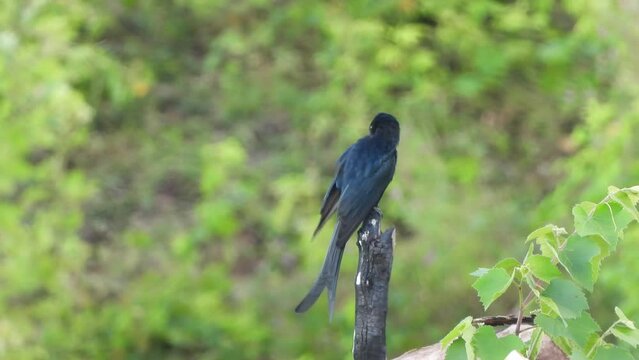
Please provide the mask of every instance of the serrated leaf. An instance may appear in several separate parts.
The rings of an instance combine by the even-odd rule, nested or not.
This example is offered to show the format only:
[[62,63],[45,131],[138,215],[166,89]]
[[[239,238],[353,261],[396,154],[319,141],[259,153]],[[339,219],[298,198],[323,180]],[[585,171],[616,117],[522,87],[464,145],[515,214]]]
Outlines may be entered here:
[[573,207],[573,211],[574,209],[574,208],[578,207],[588,216],[592,213],[597,206],[598,204],[592,202],[586,201],[585,201],[578,204]]
[[540,255],[533,255],[528,257],[526,261],[526,265],[530,270],[534,276],[546,282],[549,282],[553,279],[561,276],[561,273],[548,257]]
[[573,209],[575,228],[578,234],[582,236],[595,235],[599,235],[615,249],[620,235],[623,230],[633,219],[633,215],[619,204],[615,202],[596,204],[585,202],[575,206]]
[[563,228],[557,226],[553,224],[548,224],[544,226],[535,230],[528,235],[526,242],[551,235],[556,238],[562,235],[566,235],[567,231]]
[[526,242],[528,242],[536,239],[540,237],[546,236],[550,234],[552,234],[552,230],[554,226],[555,225],[549,224],[535,230],[529,234],[526,240]]
[[525,347],[523,341],[515,335],[510,335],[500,338],[497,337],[493,328],[489,326],[482,326],[476,332],[472,342],[473,345],[479,358],[483,360],[504,360],[511,351],[522,351]]
[[563,279],[553,279],[543,292],[542,295],[552,300],[556,305],[560,316],[564,319],[572,319],[578,317],[582,311],[588,309],[588,305],[585,297],[583,293],[573,282]]
[[474,359],[476,358],[475,353],[475,351],[472,345],[472,341],[477,330],[474,326],[472,326],[465,329],[461,336],[465,343],[466,352],[468,359]]
[[601,254],[601,249],[598,243],[590,237],[582,237],[577,234],[572,234],[567,240],[564,250],[560,254],[560,262],[576,282],[591,292],[598,273],[599,262],[596,262],[595,257]]
[[485,310],[490,306],[490,304],[505,292],[511,284],[513,278],[502,268],[495,268],[491,269],[475,281],[472,286],[476,289]]
[[620,190],[627,195],[632,203],[633,206],[636,206],[639,201],[639,193],[636,193],[638,192],[632,190],[632,188],[625,188]]
[[577,319],[571,319],[566,321],[569,337],[583,348],[598,337],[597,332],[602,330],[588,312],[584,311]]
[[573,212],[575,227],[577,233],[582,236],[595,235],[599,235],[610,244],[614,247],[617,243],[618,239],[617,233],[617,229],[613,220],[610,209],[604,204],[596,204],[588,202],[583,202],[573,207]]
[[557,258],[558,256],[557,250],[559,247],[560,238],[566,234],[566,230],[557,226],[552,224],[548,224],[532,232],[527,238],[526,242],[533,240],[539,245],[542,253],[542,255],[546,256],[550,258]]
[[568,338],[574,341],[583,348],[592,340],[597,338],[597,332],[601,330],[599,326],[592,318],[589,313],[584,311],[578,318],[566,320],[565,324],[559,318],[553,318],[544,314],[539,314],[535,319],[535,324],[541,327],[543,331],[553,339],[560,337]]
[[615,312],[617,315],[621,323],[622,323],[626,326],[631,329],[636,329],[634,322],[627,317],[619,307],[615,307]]
[[628,350],[612,345],[608,344],[597,349],[597,353],[595,355],[594,360],[632,360],[634,359]]
[[505,270],[506,272],[510,274],[516,267],[520,266],[520,265],[519,261],[514,258],[510,257],[512,258],[507,258],[503,259],[496,264],[495,264],[494,268],[501,268]]
[[559,318],[554,318],[544,314],[538,314],[535,318],[534,322],[549,336],[552,338],[563,337],[567,337],[568,335],[567,329],[563,322]]
[[595,256],[591,261],[593,272],[593,281],[596,283],[599,274],[601,263],[603,259],[610,255],[612,249],[610,245],[606,241],[599,237],[590,237],[593,241],[597,243],[600,249],[600,254]]
[[461,338],[453,342],[448,348],[445,352],[445,360],[466,360],[469,358],[467,354],[467,350],[465,348],[464,342]]
[[541,296],[539,297],[540,303],[540,308],[542,313],[546,314],[550,314],[554,315],[559,316],[564,323],[565,325],[565,320],[561,317],[559,308],[555,302],[551,299],[547,297]]
[[444,338],[440,341],[442,349],[446,349],[452,342],[460,337],[468,327],[472,327],[472,317],[468,316],[457,324]]
[[608,196],[611,198],[621,193],[625,194],[629,196],[632,203],[634,206],[639,200],[639,194],[634,191],[633,192],[633,188],[625,188],[621,189],[617,187],[613,186],[609,186],[608,189]]
[[619,236],[621,236],[623,232],[627,227],[634,219],[634,215],[620,203],[612,201],[605,203],[609,208],[609,209],[612,214],[613,218]]
[[634,220],[639,220],[639,212],[636,207],[637,200],[639,200],[639,196],[632,192],[622,190],[610,194],[611,198],[623,207],[627,211],[631,214]]
[[558,246],[557,246],[553,243],[554,242],[549,240],[549,238],[541,238],[537,239],[537,241],[538,245],[539,244],[542,255],[553,259],[557,259],[559,258],[558,251]]
[[639,345],[639,330],[630,328],[623,326],[615,326],[611,331],[614,336],[630,345],[635,348]]

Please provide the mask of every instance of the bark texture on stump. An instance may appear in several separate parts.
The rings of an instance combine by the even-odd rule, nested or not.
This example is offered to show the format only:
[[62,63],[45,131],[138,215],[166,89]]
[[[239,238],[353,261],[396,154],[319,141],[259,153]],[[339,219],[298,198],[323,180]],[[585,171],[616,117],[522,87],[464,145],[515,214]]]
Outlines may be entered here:
[[380,230],[382,214],[380,210],[375,208],[370,213],[358,233],[359,263],[355,281],[356,303],[356,311],[354,337],[353,354],[354,359],[386,359],[386,318],[388,306],[388,291],[392,265],[395,230],[391,228],[382,234]]

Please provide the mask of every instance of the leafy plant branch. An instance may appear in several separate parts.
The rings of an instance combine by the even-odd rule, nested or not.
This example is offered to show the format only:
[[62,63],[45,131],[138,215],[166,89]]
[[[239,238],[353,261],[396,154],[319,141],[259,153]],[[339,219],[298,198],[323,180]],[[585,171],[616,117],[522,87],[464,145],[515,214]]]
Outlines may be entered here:
[[[632,359],[630,352],[621,342],[633,347],[639,346],[639,332],[632,321],[627,318],[619,308],[614,308],[618,318],[604,333],[590,314],[585,291],[592,292],[598,277],[603,259],[614,253],[628,225],[639,220],[639,213],[636,206],[639,199],[639,185],[627,188],[609,187],[607,196],[598,203],[583,202],[573,206],[574,230],[570,235],[564,228],[549,224],[533,231],[524,242],[531,244],[522,262],[509,257],[500,261],[491,268],[481,268],[471,274],[478,278],[473,284],[485,309],[502,296],[510,287],[516,286],[518,295],[518,309],[515,326],[515,334],[519,335],[526,311],[533,315],[535,327],[529,340],[525,343],[516,336],[497,338],[487,324],[474,321],[470,317],[463,320],[441,341],[443,350],[463,340],[468,359],[479,357],[484,360],[501,359],[513,350],[534,359],[538,353],[542,338],[545,334],[566,353],[575,359],[613,358],[618,359]],[[606,341],[612,335],[617,340],[617,344]],[[524,299],[525,289],[528,293]]]

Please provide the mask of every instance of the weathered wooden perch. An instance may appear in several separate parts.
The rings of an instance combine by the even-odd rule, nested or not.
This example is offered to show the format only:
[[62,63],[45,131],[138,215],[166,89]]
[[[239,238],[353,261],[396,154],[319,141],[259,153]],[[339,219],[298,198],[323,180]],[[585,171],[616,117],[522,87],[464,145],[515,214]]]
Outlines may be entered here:
[[394,228],[387,230],[381,235],[381,223],[382,213],[378,208],[374,208],[368,216],[358,233],[359,262],[355,281],[356,303],[356,311],[353,350],[353,359],[386,359],[386,318],[388,306],[388,287],[390,279],[393,258]]

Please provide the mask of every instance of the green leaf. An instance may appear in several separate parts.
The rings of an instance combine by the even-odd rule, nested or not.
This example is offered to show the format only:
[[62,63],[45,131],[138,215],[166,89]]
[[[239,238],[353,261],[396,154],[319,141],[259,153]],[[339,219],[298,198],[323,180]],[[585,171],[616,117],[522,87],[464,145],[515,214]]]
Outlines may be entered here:
[[639,220],[639,211],[637,211],[636,204],[639,197],[633,192],[625,190],[621,190],[617,189],[617,191],[610,192],[610,187],[609,192],[610,197],[624,208],[631,215],[634,220]]
[[536,283],[536,279],[534,277],[531,273],[527,273],[524,279],[535,296],[538,298],[541,296],[539,286],[540,288],[540,285]]
[[514,258],[506,258],[501,260],[496,264],[495,264],[494,268],[500,268],[504,269],[507,273],[511,274],[511,278],[516,278],[518,282],[519,281],[521,280],[521,271],[516,271],[517,268],[521,265],[519,261]]
[[559,247],[559,242],[562,237],[567,233],[565,229],[552,224],[549,224],[534,231],[528,236],[526,242],[533,240],[539,245],[542,253],[542,255],[546,256],[550,258],[558,258],[557,250]]
[[597,333],[601,330],[599,326],[592,318],[589,313],[584,311],[578,318],[574,319],[566,320],[565,325],[560,319],[551,317],[544,314],[539,314],[535,319],[535,324],[541,327],[543,331],[553,339],[560,337],[568,338],[574,341],[583,348],[590,342],[597,337]]
[[621,191],[621,189],[615,186],[611,186],[613,185],[609,186],[608,187],[608,194],[609,196],[613,196],[616,193],[620,191]]
[[591,241],[592,240],[597,243],[600,249],[600,253],[594,257],[591,261],[592,268],[593,274],[593,282],[597,281],[600,269],[601,263],[603,259],[610,255],[612,249],[610,245],[605,241],[599,237],[591,237]]
[[622,204],[613,201],[605,204],[608,205],[609,209],[612,214],[615,225],[617,229],[618,235],[621,236],[623,232],[632,221],[635,220],[633,213],[627,209]]
[[559,311],[559,315],[564,319],[569,319],[578,317],[582,311],[588,309],[588,305],[585,297],[583,293],[573,282],[563,279],[553,279],[542,293],[543,296],[552,300],[556,305]]
[[472,341],[475,334],[477,330],[474,326],[470,326],[472,327],[467,327],[464,331],[461,336],[465,343],[466,354],[467,354],[468,359],[474,359],[476,358],[475,353],[475,351],[472,345]]
[[457,324],[440,342],[443,350],[445,350],[452,342],[461,336],[468,327],[472,327],[472,317],[468,316]]
[[493,328],[489,326],[482,326],[477,331],[473,339],[472,343],[479,358],[483,360],[502,360],[506,358],[508,354],[514,350],[517,351],[522,351],[525,347],[525,346],[521,339],[514,335],[510,335],[500,338],[497,337]]
[[567,231],[563,228],[557,226],[553,224],[548,224],[544,226],[535,230],[527,236],[526,242],[538,239],[544,237],[552,236],[552,238],[556,238],[562,235],[566,235]]
[[612,219],[610,211],[606,205],[602,204],[598,205],[590,202],[583,202],[573,207],[573,212],[575,227],[577,233],[582,236],[595,235],[599,235],[610,244],[615,246],[618,241],[616,227]]
[[480,277],[486,274],[490,269],[488,268],[478,268],[478,269],[471,273],[469,274],[472,276],[476,277]]
[[572,234],[567,240],[564,250],[560,254],[560,262],[575,281],[591,292],[598,273],[599,262],[596,262],[596,256],[601,254],[601,250],[599,244],[589,237],[582,237],[577,234]]
[[539,299],[540,301],[540,308],[542,313],[547,314],[551,314],[556,315],[560,317],[563,322],[565,320],[561,317],[559,308],[555,302],[551,299],[540,295]]
[[602,330],[588,312],[584,311],[578,318],[574,319],[566,320],[568,336],[583,348],[587,345],[592,342],[598,337],[597,332]]
[[511,284],[513,278],[502,268],[492,268],[478,279],[472,285],[477,291],[481,301],[484,306],[484,310],[488,308],[490,304],[505,292]]
[[633,360],[634,358],[628,350],[620,348],[616,346],[610,345],[606,345],[597,349],[597,352],[593,360]]
[[627,343],[635,348],[639,345],[639,330],[630,328],[623,326],[616,326],[611,329],[612,334],[619,339]]
[[495,264],[494,268],[500,268],[504,269],[508,273],[512,273],[513,270],[520,265],[519,261],[514,258],[510,257],[511,258],[507,258],[503,259],[496,264]]
[[526,265],[535,276],[540,279],[546,282],[549,282],[553,279],[561,276],[561,273],[548,257],[540,255],[531,255],[526,261]]
[[554,225],[550,224],[548,224],[544,226],[535,230],[529,234],[526,240],[526,242],[532,241],[537,239],[541,237],[545,237],[552,233],[552,229]]
[[580,236],[596,235],[600,236],[614,248],[618,241],[621,231],[632,221],[633,217],[631,213],[624,209],[622,205],[614,202],[598,204],[599,205],[588,202],[584,202],[573,207],[573,213],[576,231]]
[[608,186],[608,194],[610,198],[614,199],[620,194],[624,196],[628,200],[628,204],[633,207],[639,202],[639,193],[638,193],[632,189],[637,187],[626,188],[620,189],[614,186]]
[[563,337],[567,337],[568,333],[567,329],[563,322],[559,318],[554,318],[544,314],[538,314],[535,318],[534,322],[549,336],[552,338]]
[[629,328],[632,329],[636,329],[634,322],[629,319],[623,312],[619,307],[615,307],[615,312],[617,315],[619,319],[619,321]]
[[453,342],[445,351],[445,360],[466,360],[469,358],[466,351],[464,342],[461,338]]
[[570,360],[589,360],[587,356],[582,350],[577,348],[576,350],[575,348],[570,356]]

